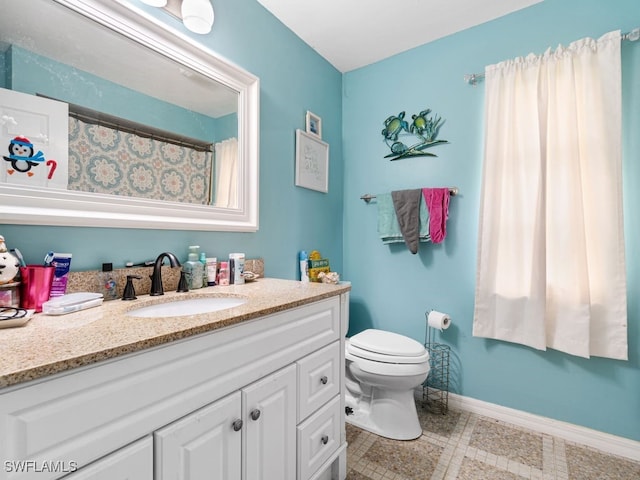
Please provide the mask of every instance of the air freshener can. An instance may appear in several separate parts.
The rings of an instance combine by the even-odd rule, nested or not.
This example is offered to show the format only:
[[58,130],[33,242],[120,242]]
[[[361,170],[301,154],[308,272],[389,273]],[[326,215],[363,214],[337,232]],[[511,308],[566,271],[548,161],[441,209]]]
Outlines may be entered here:
[[230,277],[230,284],[245,284],[244,275],[245,253],[233,253],[229,255]]

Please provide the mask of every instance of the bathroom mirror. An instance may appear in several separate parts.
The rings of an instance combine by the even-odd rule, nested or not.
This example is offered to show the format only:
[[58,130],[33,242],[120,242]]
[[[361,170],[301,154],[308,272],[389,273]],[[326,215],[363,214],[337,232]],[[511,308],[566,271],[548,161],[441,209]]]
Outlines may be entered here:
[[[41,95],[105,114],[111,118],[123,118],[150,127],[151,132],[168,132],[180,139],[192,139],[214,145],[229,137],[237,138],[236,164],[229,180],[229,189],[236,191],[233,202],[218,202],[214,191],[209,201],[197,203],[110,193],[0,181],[0,222],[22,224],[230,231],[256,231],[258,227],[259,81],[257,77],[217,55],[181,31],[179,23],[167,14],[166,23],[146,13],[137,2],[125,0],[30,0],[26,2],[0,0],[0,70],[9,68],[4,75],[0,74],[0,88],[11,88],[11,56],[18,52],[27,52],[47,62],[29,60],[41,69],[29,79],[43,82],[43,69],[51,76],[50,83],[58,85],[55,92],[39,91],[37,86],[21,88],[23,92]],[[80,71],[96,81],[85,81],[82,88],[70,83],[77,75]],[[121,93],[109,96],[100,86],[104,83],[119,87]],[[174,110],[153,109],[149,99],[168,105]],[[212,190],[220,171],[203,174],[210,178]],[[7,130],[11,126],[0,112],[0,128]],[[53,69],[52,64],[61,64],[65,70],[61,72]],[[0,145],[4,156],[8,145]],[[172,114],[176,109],[187,117]],[[187,181],[180,189],[190,188]],[[217,160],[213,152],[212,166]],[[43,135],[43,144],[50,140]]]

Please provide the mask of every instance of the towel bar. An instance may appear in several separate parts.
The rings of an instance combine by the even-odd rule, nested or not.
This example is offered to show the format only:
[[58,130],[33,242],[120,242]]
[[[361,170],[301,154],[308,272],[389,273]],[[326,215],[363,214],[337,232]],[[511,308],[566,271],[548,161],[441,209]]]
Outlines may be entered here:
[[[367,203],[369,203],[371,200],[376,198],[376,195],[366,194],[359,197]],[[458,195],[459,191],[457,187],[449,187],[449,192],[451,196],[453,196]]]

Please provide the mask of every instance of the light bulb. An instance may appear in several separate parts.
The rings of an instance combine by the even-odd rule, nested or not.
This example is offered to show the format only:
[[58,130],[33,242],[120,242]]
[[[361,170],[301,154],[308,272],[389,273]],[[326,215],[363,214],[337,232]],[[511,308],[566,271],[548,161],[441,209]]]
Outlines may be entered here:
[[213,8],[209,0],[183,0],[181,8],[181,11],[183,22],[186,28],[195,33],[202,34],[206,34],[210,32],[214,21],[214,13]]
[[162,7],[166,6],[167,2],[167,0],[140,0],[141,2],[150,6],[157,7]]

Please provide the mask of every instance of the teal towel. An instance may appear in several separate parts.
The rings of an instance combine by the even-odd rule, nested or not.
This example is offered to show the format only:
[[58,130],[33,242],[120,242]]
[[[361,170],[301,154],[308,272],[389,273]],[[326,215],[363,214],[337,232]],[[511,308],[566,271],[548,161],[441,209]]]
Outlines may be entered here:
[[[395,211],[391,194],[390,193],[376,194],[376,200],[378,208],[378,233],[381,239],[384,244],[399,243],[404,243],[405,241],[402,235]],[[429,213],[423,197],[420,203],[420,228],[419,237],[421,242],[426,242],[431,240],[429,232]]]

